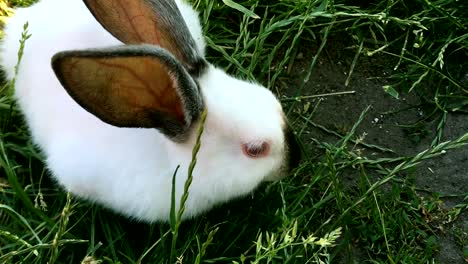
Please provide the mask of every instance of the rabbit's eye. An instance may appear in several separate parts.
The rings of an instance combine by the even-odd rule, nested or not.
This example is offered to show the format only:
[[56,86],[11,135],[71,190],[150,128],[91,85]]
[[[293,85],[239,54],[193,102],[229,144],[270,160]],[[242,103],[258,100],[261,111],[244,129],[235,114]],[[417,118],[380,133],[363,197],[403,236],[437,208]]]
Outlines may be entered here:
[[256,142],[243,143],[242,146],[242,150],[245,155],[251,158],[259,158],[266,157],[269,153],[270,148],[270,144],[268,142],[262,141],[254,141]]

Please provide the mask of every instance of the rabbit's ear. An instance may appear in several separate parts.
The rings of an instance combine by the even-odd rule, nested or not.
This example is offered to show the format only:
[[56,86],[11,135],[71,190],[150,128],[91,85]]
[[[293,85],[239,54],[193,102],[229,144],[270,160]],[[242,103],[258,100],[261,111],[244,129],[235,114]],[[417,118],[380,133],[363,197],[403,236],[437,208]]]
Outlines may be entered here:
[[105,29],[125,44],[151,44],[159,46],[166,49],[176,57],[190,71],[200,71],[196,68],[205,61],[198,53],[195,42],[179,10],[174,0],[84,0],[85,4],[97,20]]
[[196,83],[178,61],[163,49],[145,45],[129,45],[115,48],[61,52],[52,57],[52,66],[61,83],[73,99],[85,109],[105,122],[118,127],[133,127],[156,128],[171,138],[183,140],[193,121],[198,118],[203,108],[203,102]]

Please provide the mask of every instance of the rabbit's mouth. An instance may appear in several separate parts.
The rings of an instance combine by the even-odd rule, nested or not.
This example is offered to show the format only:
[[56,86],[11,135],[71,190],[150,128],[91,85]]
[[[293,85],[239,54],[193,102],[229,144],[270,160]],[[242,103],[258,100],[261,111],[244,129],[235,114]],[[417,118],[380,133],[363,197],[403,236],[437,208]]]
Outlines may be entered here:
[[283,171],[285,170],[279,170],[282,172],[278,173],[277,171],[271,173],[265,177],[264,182],[272,182],[280,180],[286,177],[288,174]]

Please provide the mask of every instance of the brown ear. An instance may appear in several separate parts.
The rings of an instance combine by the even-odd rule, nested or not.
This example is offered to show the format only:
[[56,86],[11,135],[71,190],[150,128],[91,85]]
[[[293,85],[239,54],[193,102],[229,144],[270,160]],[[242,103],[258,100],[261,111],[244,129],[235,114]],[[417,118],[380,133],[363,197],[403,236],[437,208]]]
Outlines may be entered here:
[[140,45],[98,50],[69,51],[56,54],[52,60],[52,66],[58,78],[71,97],[85,109],[105,122],[115,126],[124,127],[136,127],[157,128],[170,137],[182,137],[202,111],[202,101],[196,84],[181,65],[169,54],[163,49]]
[[105,29],[125,44],[151,44],[156,45],[168,50],[172,54],[190,70],[200,64],[200,59],[203,60],[198,53],[196,45],[174,0],[84,0],[85,4],[97,20]]

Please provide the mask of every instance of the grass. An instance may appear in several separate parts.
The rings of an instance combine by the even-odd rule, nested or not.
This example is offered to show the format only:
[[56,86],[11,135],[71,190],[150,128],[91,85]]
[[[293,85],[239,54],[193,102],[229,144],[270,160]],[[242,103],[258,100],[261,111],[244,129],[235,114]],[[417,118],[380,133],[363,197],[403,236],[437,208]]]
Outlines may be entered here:
[[[376,1],[303,1],[291,0],[277,1],[255,0],[223,1],[199,0],[192,2],[201,13],[209,48],[208,59],[235,75],[260,81],[279,95],[291,121],[304,142],[305,158],[300,167],[284,180],[263,186],[250,196],[219,207],[199,218],[179,224],[174,211],[172,223],[148,225],[136,223],[107,211],[101,207],[77,200],[60,190],[49,178],[40,154],[33,146],[22,118],[12,100],[10,84],[5,84],[0,93],[0,263],[336,263],[339,259],[346,263],[433,263],[440,248],[440,232],[467,210],[468,194],[441,194],[415,188],[413,172],[422,161],[436,158],[446,152],[463,146],[468,140],[468,134],[448,142],[443,142],[443,130],[449,112],[465,113],[467,109],[468,37],[468,3],[454,0]],[[389,84],[382,88],[396,99],[407,92],[417,94],[429,109],[411,128],[417,128],[423,122],[435,119],[437,132],[428,149],[410,156],[387,155],[390,150],[366,143],[356,131],[369,110],[364,111],[354,126],[345,133],[335,130],[327,131],[341,138],[335,143],[320,142],[306,133],[313,124],[311,120],[319,103],[306,107],[308,98],[302,91],[332,39],[344,35],[349,41],[347,48],[355,52],[349,67],[346,85],[353,81],[352,76],[361,59],[368,56],[388,58],[394,70],[386,79]],[[305,71],[304,78],[289,98],[282,95],[281,83],[289,74],[301,47],[314,44],[314,55]],[[12,15],[7,6],[24,6],[33,1],[1,1],[2,16]],[[466,252],[468,237],[466,230],[458,229],[455,239],[460,249]],[[459,196],[462,201],[450,210],[440,206],[444,196]],[[376,158],[364,156],[355,146],[363,146],[385,154]],[[351,184],[343,179],[349,174],[355,179]],[[319,149],[320,155],[316,155],[313,149]]]

